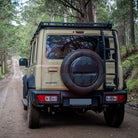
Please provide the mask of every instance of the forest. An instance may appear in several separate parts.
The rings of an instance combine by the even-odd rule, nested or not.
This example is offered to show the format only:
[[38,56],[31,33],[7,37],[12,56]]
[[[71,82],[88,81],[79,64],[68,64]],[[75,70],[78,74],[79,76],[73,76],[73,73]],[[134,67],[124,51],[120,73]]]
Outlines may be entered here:
[[138,104],[138,0],[0,0],[0,79],[4,78],[7,72],[8,74],[10,69],[10,65],[9,58],[17,56],[26,57],[29,55],[30,45],[30,41],[34,33],[38,26],[41,21],[46,21],[69,22],[80,22],[84,23],[93,22],[107,22],[112,23],[114,29],[118,30],[119,46],[123,68],[124,74],[123,73],[124,79],[127,83],[127,89],[129,94],[128,101],[131,104]]

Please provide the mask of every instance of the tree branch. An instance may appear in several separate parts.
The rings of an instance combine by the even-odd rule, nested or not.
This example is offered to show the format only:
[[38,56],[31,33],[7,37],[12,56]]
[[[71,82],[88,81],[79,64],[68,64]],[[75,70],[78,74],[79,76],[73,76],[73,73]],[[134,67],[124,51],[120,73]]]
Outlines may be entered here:
[[69,15],[70,17],[77,18],[80,20],[81,20],[81,18],[77,16]]
[[88,5],[91,0],[89,0],[85,3],[85,7]]
[[76,11],[82,15],[83,13],[78,9],[71,4],[73,3],[70,3],[66,0],[57,0],[55,1],[60,2],[63,6],[68,7]]

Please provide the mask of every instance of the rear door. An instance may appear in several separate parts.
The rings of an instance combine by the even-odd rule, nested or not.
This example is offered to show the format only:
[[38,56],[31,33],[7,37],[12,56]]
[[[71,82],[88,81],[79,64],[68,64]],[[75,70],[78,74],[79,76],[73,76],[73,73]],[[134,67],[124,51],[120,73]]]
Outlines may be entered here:
[[[76,50],[77,49],[90,49],[95,51],[98,47],[99,43],[99,37],[100,33],[98,30],[98,34],[96,31],[92,30],[83,31],[79,30],[80,31],[74,30],[46,30],[45,33],[43,48],[42,65],[42,89],[45,90],[68,90],[62,81],[61,77],[60,72],[61,65],[65,56],[69,53]],[[81,32],[81,34],[79,33],[78,35],[78,32]]]
[[[43,47],[42,65],[42,90],[67,90],[67,89],[63,83],[61,79],[60,73],[60,69],[63,59],[64,58],[53,58],[53,59],[48,57],[47,55],[48,51],[51,51],[51,49],[52,48],[48,47],[49,43],[52,43],[51,41],[53,41],[53,42],[54,43],[54,41],[55,40],[48,40],[50,34],[47,34],[45,30],[45,35]],[[54,50],[54,54],[60,54],[60,51],[57,51],[56,49],[52,49]],[[54,46],[54,44],[53,43],[53,46]],[[52,52],[50,53],[52,54]],[[52,55],[50,56],[52,57]]]

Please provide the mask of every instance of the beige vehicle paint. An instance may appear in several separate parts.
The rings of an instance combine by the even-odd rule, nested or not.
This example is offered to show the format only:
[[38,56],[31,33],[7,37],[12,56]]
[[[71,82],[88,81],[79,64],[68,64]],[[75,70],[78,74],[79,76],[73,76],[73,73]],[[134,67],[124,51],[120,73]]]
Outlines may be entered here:
[[[34,40],[33,41],[31,47],[32,45],[32,51],[34,48],[34,55],[31,55],[31,61],[30,66],[28,70],[27,76],[29,76],[32,74],[34,74],[35,78],[35,83],[37,91],[38,90],[68,90],[68,89],[64,84],[62,81],[61,77],[60,72],[61,65],[63,61],[62,59],[47,59],[46,56],[46,40],[48,35],[79,35],[75,33],[77,32],[75,31],[84,31],[84,34],[78,34],[80,35],[84,35],[101,36],[100,31],[100,30],[90,30],[67,29],[52,29],[44,30],[46,29],[41,29],[41,30]],[[122,69],[120,58],[119,49],[118,50],[118,67],[119,85],[118,89],[121,90],[122,90],[123,86],[123,82]],[[109,73],[115,73],[115,64],[113,63],[106,63],[106,72]],[[110,85],[114,86],[114,77],[116,76],[112,75],[114,76],[107,76],[107,81],[110,82]],[[113,38],[110,38],[109,40],[110,44],[110,48],[114,48],[115,47]],[[112,36],[112,31],[104,31],[104,35],[107,36]],[[97,90],[103,90],[103,83],[100,88]],[[113,49],[112,51],[111,49],[111,56],[114,52]],[[110,59],[111,61],[112,59],[112,55]],[[117,42],[118,44],[118,39]]]

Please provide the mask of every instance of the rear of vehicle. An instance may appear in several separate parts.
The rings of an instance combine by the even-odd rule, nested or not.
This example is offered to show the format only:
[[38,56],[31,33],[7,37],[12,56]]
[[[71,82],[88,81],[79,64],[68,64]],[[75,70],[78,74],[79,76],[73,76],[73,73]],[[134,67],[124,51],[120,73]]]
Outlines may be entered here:
[[40,35],[43,36],[39,38],[41,43],[40,47],[38,51],[39,53],[37,57],[37,62],[40,65],[36,65],[35,76],[35,88],[29,90],[30,103],[28,105],[28,110],[33,110],[35,113],[35,115],[30,115],[29,122],[29,127],[31,128],[38,127],[39,123],[39,110],[43,109],[49,112],[55,112],[59,110],[82,111],[93,110],[97,112],[100,112],[104,110],[104,114],[107,125],[119,127],[124,119],[124,105],[126,102],[127,96],[126,92],[123,88],[123,83],[122,70],[119,53],[117,35],[116,31],[111,29],[112,28],[111,24],[105,23],[94,24],[94,23],[87,24],[67,23],[55,23],[41,22],[39,26],[40,30]]

